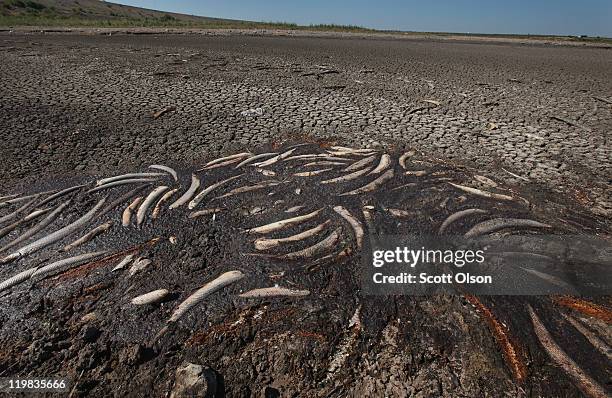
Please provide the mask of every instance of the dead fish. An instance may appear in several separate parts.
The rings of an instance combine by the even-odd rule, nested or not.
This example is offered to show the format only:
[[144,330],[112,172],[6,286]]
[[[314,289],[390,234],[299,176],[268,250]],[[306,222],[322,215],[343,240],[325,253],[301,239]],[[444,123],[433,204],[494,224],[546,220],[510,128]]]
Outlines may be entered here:
[[202,200],[204,197],[217,188],[231,181],[244,175],[245,174],[234,176],[218,182],[213,184],[205,189],[197,195],[194,198],[188,205],[188,208],[191,209],[195,208]]
[[83,184],[71,187],[70,187],[60,191],[46,198],[37,205],[39,208],[56,199],[66,195],[86,186],[88,184]]
[[311,293],[307,290],[297,290],[275,286],[273,287],[254,289],[246,292],[239,295],[239,297],[246,298],[263,298],[284,296],[285,297],[301,297],[309,295]]
[[313,257],[319,254],[327,251],[336,245],[340,239],[341,228],[337,228],[328,236],[324,239],[317,243],[311,246],[301,250],[293,252],[280,256],[278,258],[287,260],[308,259]]
[[[535,270],[522,267],[518,267],[524,271],[536,276],[554,285],[565,288],[569,288],[573,290],[571,286],[567,283],[563,281],[552,275]],[[579,292],[575,292],[576,294]]]
[[405,210],[393,208],[386,208],[384,209],[392,215],[399,218],[406,218],[410,217],[414,215],[414,213]]
[[394,177],[394,173],[393,169],[389,169],[384,173],[373,181],[366,185],[351,191],[341,194],[340,196],[360,194],[373,191],[377,189],[381,186],[386,182]]
[[308,214],[274,222],[266,225],[249,229],[245,232],[250,233],[259,233],[261,234],[273,232],[284,228],[302,223],[311,219],[317,216],[323,210],[321,209],[308,213]]
[[406,163],[407,159],[410,157],[414,156],[416,152],[412,150],[410,150],[401,155],[398,162],[402,168],[403,169],[405,170],[407,168]]
[[219,199],[231,196],[238,194],[266,188],[274,186],[281,184],[281,182],[274,180],[269,181],[265,181],[254,185],[248,186],[239,187],[234,189],[227,193],[217,197],[214,199]]
[[191,200],[200,185],[200,179],[194,174],[192,174],[191,184],[188,190],[168,208],[174,209],[179,207]]
[[552,226],[528,219],[502,218],[496,218],[489,220],[480,223],[471,228],[471,229],[463,235],[466,237],[477,237],[504,229],[509,228],[550,228]]
[[0,198],[0,202],[4,202],[3,201],[15,198],[19,195],[17,194],[11,194],[9,195],[1,196]]
[[607,99],[603,97],[597,96],[593,96],[593,98],[600,101],[608,104],[612,104],[612,100]]
[[324,184],[343,182],[350,181],[358,178],[363,175],[367,174],[367,173],[372,169],[368,167],[364,168],[365,169],[355,171],[355,172],[334,178],[326,180],[324,180],[319,183]]
[[79,265],[85,262],[90,260],[101,256],[107,253],[107,251],[97,251],[76,256],[60,260],[39,268],[33,273],[31,277],[33,279],[42,276],[46,276],[64,268],[66,266],[72,266]]
[[461,219],[472,215],[481,214],[487,214],[489,211],[478,209],[464,209],[466,210],[459,211],[449,216],[444,220],[439,229],[438,233],[441,234],[453,223]]
[[353,160],[342,157],[334,156],[327,155],[325,156],[321,156],[319,159],[319,160],[324,161],[328,161],[341,162],[345,163],[348,161]]
[[374,155],[367,157],[356,162],[355,162],[344,169],[342,170],[347,171],[352,171],[362,169],[362,168],[367,166],[373,162],[376,158],[376,157],[377,156]]
[[[434,183],[434,184],[442,182],[446,182],[453,181],[453,178],[449,177],[441,177],[439,178],[433,178],[427,179],[422,181],[423,184],[429,184]],[[434,189],[434,187],[430,187],[429,189]],[[438,191],[440,192],[439,188]]]
[[391,191],[394,191],[406,188],[409,188],[418,186],[418,184],[416,183],[407,183],[391,189]]
[[159,165],[155,164],[156,165],[150,165],[149,168],[154,169],[161,170],[171,175],[175,181],[178,181],[178,177],[177,172],[173,169],[167,166],[163,165]]
[[[262,214],[266,212],[266,208],[259,206],[254,207],[249,209],[243,209],[241,212],[241,214],[246,216],[251,215]],[[276,206],[276,203],[274,203],[274,206]]]
[[1,282],[0,283],[0,292],[25,281],[31,278],[31,277],[38,268],[39,267],[34,267],[19,273]]
[[485,185],[487,185],[493,187],[497,187],[498,185],[496,182],[489,178],[484,176],[478,175],[474,175],[474,179],[479,182]]
[[303,155],[298,155],[287,157],[285,160],[285,162],[297,160],[312,160],[317,159],[324,158],[328,156],[327,154],[301,154]]
[[338,157],[342,157],[340,158],[346,159],[345,157],[349,156],[352,157],[364,157],[374,155],[378,152],[373,150],[372,151],[364,152],[359,152],[337,151],[327,151],[326,153],[331,156]]
[[126,266],[134,259],[134,255],[133,254],[129,254],[124,257],[111,271],[112,272],[123,269]]
[[375,230],[373,223],[373,215],[374,207],[372,206],[367,205],[362,207],[362,213],[364,217],[366,223],[369,229],[373,231]]
[[205,209],[193,212],[188,215],[188,218],[192,219],[195,218],[203,216],[220,212],[227,210],[223,208],[212,208],[210,209]]
[[313,228],[307,230],[303,232],[290,236],[283,238],[271,239],[267,238],[263,238],[257,239],[254,243],[255,249],[261,251],[270,249],[278,246],[282,244],[296,242],[309,238],[316,235],[325,229],[328,224],[332,221],[327,220],[326,221]]
[[91,208],[88,212],[72,223],[50,234],[27,245],[19,249],[10,255],[0,260],[0,263],[4,263],[9,262],[21,257],[28,255],[62,239],[71,234],[81,229],[92,220],[99,209],[104,205],[106,198],[102,198],[95,206]]
[[293,175],[299,177],[309,177],[314,176],[333,170],[333,168],[328,168],[324,169],[314,170],[311,171],[294,173]]
[[131,301],[132,304],[137,305],[141,305],[154,304],[159,302],[166,298],[169,292],[167,289],[158,289],[133,298]]
[[431,167],[435,164],[429,161],[423,160],[418,160],[414,159],[416,160],[412,160],[412,163],[419,165],[425,166],[427,167]]
[[255,170],[265,176],[271,177],[272,176],[276,176],[277,174],[277,173],[271,170],[262,169],[260,168],[256,168]]
[[155,220],[156,219],[158,218],[162,208],[162,205],[172,197],[178,190],[178,188],[175,188],[165,193],[159,200],[153,210],[151,218]]
[[177,107],[173,106],[168,106],[164,108],[161,108],[163,109],[157,111],[152,114],[153,119],[156,119],[169,112],[175,111]]
[[278,152],[273,152],[269,153],[264,153],[252,156],[246,159],[240,163],[235,167],[236,169],[249,164],[257,160],[272,156],[278,155]]
[[37,197],[35,197],[11,213],[3,217],[0,217],[0,224],[2,224],[15,218],[18,216],[30,207],[37,199]]
[[223,157],[210,161],[204,165],[203,169],[202,170],[210,168],[213,168],[209,166],[211,166],[223,164],[229,164],[226,162],[230,161],[234,161],[231,163],[234,163],[240,160],[251,156],[253,154],[249,152],[242,152],[244,153],[240,153]]
[[207,283],[192,294],[176,308],[167,322],[172,323],[177,321],[194,306],[211,294],[223,288],[244,278],[244,274],[239,271],[230,271],[221,275],[212,281]]
[[341,146],[331,146],[330,149],[336,151],[341,151],[355,153],[366,153],[370,152],[375,151],[374,149],[364,148],[353,148]]
[[133,263],[128,272],[130,276],[134,276],[133,275],[149,266],[153,262],[149,259],[145,258],[137,258]]
[[513,201],[514,199],[513,197],[506,195],[488,192],[477,189],[448,182],[450,185],[463,191],[468,193],[487,198],[493,199]]
[[56,192],[56,190],[52,190],[52,191],[43,192],[20,197],[18,197],[4,201],[4,202],[0,203],[0,208],[3,207],[10,205],[8,204],[13,204],[40,197],[40,196],[48,193],[52,193]]
[[364,230],[362,225],[360,221],[354,216],[345,208],[342,206],[336,206],[332,209],[337,213],[349,223],[354,231],[357,247],[360,251],[363,245]]
[[426,170],[419,170],[415,171],[409,170],[411,171],[407,171],[403,174],[410,176],[420,177],[424,176],[428,174],[428,171]]
[[14,230],[22,224],[32,220],[40,216],[45,214],[50,211],[50,207],[46,209],[36,210],[27,215],[23,218],[1,229],[0,230],[0,238],[5,236]]
[[609,396],[603,387],[594,380],[579,367],[577,363],[572,360],[554,340],[540,319],[535,313],[531,306],[527,303],[527,308],[532,321],[535,333],[542,346],[554,362],[570,376],[577,384],[577,385],[584,394],[591,397],[606,398]]
[[367,156],[371,155],[374,153],[378,152],[378,150],[370,148],[362,148],[358,149],[339,146],[332,146],[326,153],[346,156],[344,155]]
[[599,351],[608,358],[609,361],[612,361],[612,351],[608,345],[587,328],[578,320],[571,316],[561,311],[561,315],[577,330]]
[[337,252],[328,254],[319,258],[305,266],[305,269],[311,272],[316,270],[320,268],[324,264],[330,264],[328,263],[336,264],[340,263],[352,253],[352,250],[350,246],[347,246]]
[[66,245],[61,251],[66,252],[87,242],[94,238],[100,234],[105,232],[113,226],[111,221],[105,223],[100,225],[81,237],[70,244]]
[[136,216],[137,222],[137,226],[141,226],[145,219],[148,210],[153,204],[162,194],[168,190],[168,186],[159,186],[149,193],[149,194],[140,205],[137,212]]
[[307,154],[291,156],[285,159],[285,162],[293,161],[297,160],[312,161],[332,161],[345,162],[354,160],[352,159],[348,159],[344,157],[331,156],[327,152],[322,154]]
[[263,162],[258,163],[254,164],[256,166],[262,168],[262,167],[266,167],[273,164],[279,162],[277,161],[283,160],[291,155],[297,148],[295,148],[275,156]]
[[345,162],[333,161],[321,160],[323,161],[316,161],[308,163],[303,165],[303,167],[313,167],[318,166],[316,167],[323,166],[336,166],[345,165]]
[[342,336],[334,350],[334,354],[329,363],[327,370],[327,376],[323,383],[327,384],[330,380],[334,379],[337,372],[346,366],[346,362],[354,351],[360,333],[361,325],[360,314],[361,305],[359,305],[349,321],[349,327],[350,331]]
[[131,221],[131,217],[134,211],[140,204],[143,199],[143,197],[138,197],[134,199],[132,203],[125,208],[122,214],[122,225],[125,227],[129,225]]
[[551,119],[554,119],[565,123],[571,126],[576,127],[587,132],[591,132],[593,131],[589,128],[580,124],[575,121],[565,118],[557,116],[551,116]]
[[196,170],[199,171],[204,171],[211,170],[232,165],[240,161],[243,158],[235,158],[237,159],[232,159],[206,167]]
[[510,175],[516,178],[523,180],[527,182],[529,182],[531,181],[527,178],[516,174],[509,171],[504,168],[501,169]]
[[90,194],[98,191],[123,185],[142,183],[152,183],[158,180],[155,179],[140,178],[142,179],[131,179],[116,181],[102,185],[96,187],[86,192]]
[[5,245],[4,247],[0,248],[0,253],[28,239],[33,236],[54,221],[61,212],[69,205],[70,201],[66,201],[57,207],[39,223],[28,230],[14,240]]
[[130,173],[111,177],[98,180],[96,184],[98,186],[104,185],[110,183],[123,180],[129,180],[134,179],[149,178],[163,176],[166,174],[162,173],[157,173],[154,172],[150,173]]
[[151,184],[145,184],[133,189],[125,194],[121,196],[100,211],[99,216],[100,217],[113,210],[118,206],[122,204],[133,197],[138,193],[146,188]]
[[391,158],[390,155],[385,153],[381,157],[380,161],[377,167],[368,174],[378,174],[390,167],[391,162]]

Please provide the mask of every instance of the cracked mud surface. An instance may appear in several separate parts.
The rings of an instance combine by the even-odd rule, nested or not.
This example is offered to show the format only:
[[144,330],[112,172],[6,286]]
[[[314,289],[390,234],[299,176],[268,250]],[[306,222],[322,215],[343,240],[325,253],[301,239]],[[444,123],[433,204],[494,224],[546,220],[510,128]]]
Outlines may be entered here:
[[[562,315],[567,315],[609,345],[609,299],[528,298],[456,296],[375,298],[359,296],[361,259],[357,250],[344,259],[317,263],[315,258],[292,264],[245,256],[253,244],[243,230],[287,217],[284,210],[301,204],[299,214],[325,207],[323,215],[305,225],[313,227],[328,217],[343,231],[340,248],[356,246],[350,227],[330,209],[340,203],[366,224],[361,206],[374,205],[374,230],[414,227],[420,232],[435,232],[447,215],[464,208],[485,208],[494,214],[539,219],[561,233],[609,234],[609,193],[604,190],[610,174],[609,138],[611,122],[608,72],[611,56],[607,50],[416,41],[238,37],[88,36],[2,34],[0,51],[3,89],[0,114],[3,162],[0,166],[3,195],[59,189],[126,172],[141,172],[151,163],[166,163],[179,170],[180,181],[162,180],[182,193],[190,184],[190,173],[213,158],[243,151],[282,151],[281,136],[300,143],[300,136],[318,145],[300,147],[298,153],[320,152],[332,143],[349,147],[375,147],[392,154],[395,178],[377,191],[354,197],[336,196],[373,179],[368,176],[329,190],[318,183],[325,177],[297,178],[289,166],[271,165],[277,177],[252,170],[224,190],[279,177],[283,184],[220,201],[229,212],[188,220],[186,210],[163,211],[160,219],[141,228],[121,228],[119,218],[129,199],[104,216],[114,222],[112,229],[69,255],[104,249],[119,256],[86,263],[2,292],[0,374],[67,374],[78,382],[75,395],[164,395],[173,389],[176,368],[186,361],[210,367],[215,376],[218,396],[458,396],[569,396],[596,395],[554,362],[535,329],[530,307],[556,342],[583,372],[609,393],[608,358]],[[196,289],[229,270],[241,270],[246,278],[211,295],[162,335],[157,336],[177,306]],[[30,256],[1,266],[0,281],[26,269],[67,257],[56,251],[104,220],[97,220],[82,231]],[[452,190],[445,179],[526,199],[533,205],[499,203]],[[276,284],[311,292],[300,298],[243,299],[239,293]],[[78,191],[66,213],[48,232],[75,220],[105,195]],[[132,276],[110,271],[128,251],[153,260],[152,265]],[[403,148],[416,148],[424,157],[409,169],[429,171],[425,176],[401,176],[397,159]],[[172,293],[161,304],[138,307],[130,304],[131,297],[164,287]],[[231,175],[231,167],[202,173],[204,186]],[[390,206],[410,212],[410,223],[391,217],[385,209]],[[478,218],[453,225],[453,232],[465,232]],[[494,189],[473,178],[478,173],[500,184]],[[28,228],[23,225],[0,240],[2,246]],[[110,202],[132,187],[108,191]],[[261,116],[241,116],[241,111],[262,108]],[[293,246],[296,250],[317,242],[316,238]],[[170,106],[175,108],[153,119],[152,114]],[[407,190],[390,190],[408,183]],[[11,205],[0,216],[18,207]]]
[[[495,164],[579,199],[600,214],[609,214],[612,205],[606,188],[611,171],[610,133],[612,129],[611,80],[612,53],[609,49],[371,39],[365,40],[254,37],[150,36],[0,35],[3,97],[0,107],[0,138],[4,141],[1,174],[7,183],[44,172],[73,173],[77,171],[96,173],[132,168],[160,160],[187,163],[237,147],[258,146],[281,134],[305,134],[320,137],[339,137],[347,145],[401,142],[443,158],[461,159],[491,169]],[[240,112],[261,107],[264,113],[258,117],[243,117]],[[150,115],[169,106],[177,108],[155,120]],[[440,102],[439,106],[424,102],[425,98]],[[576,123],[571,125],[551,117],[558,117]]]

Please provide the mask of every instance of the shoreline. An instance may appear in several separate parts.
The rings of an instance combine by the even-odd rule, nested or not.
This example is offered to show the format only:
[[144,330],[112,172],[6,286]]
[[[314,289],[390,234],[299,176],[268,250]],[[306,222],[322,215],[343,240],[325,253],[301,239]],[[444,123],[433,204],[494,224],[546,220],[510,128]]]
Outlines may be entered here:
[[86,27],[72,27],[26,26],[12,27],[0,26],[0,34],[44,34],[49,33],[95,35],[189,35],[218,36],[242,36],[275,37],[324,38],[369,39],[379,39],[417,41],[439,41],[443,42],[497,44],[534,45],[592,48],[608,49],[612,48],[612,43],[597,41],[592,42],[581,40],[574,41],[560,37],[545,38],[540,36],[528,37],[515,37],[492,35],[440,33],[402,32],[350,32],[291,29],[226,29],[143,27],[119,27],[100,28]]

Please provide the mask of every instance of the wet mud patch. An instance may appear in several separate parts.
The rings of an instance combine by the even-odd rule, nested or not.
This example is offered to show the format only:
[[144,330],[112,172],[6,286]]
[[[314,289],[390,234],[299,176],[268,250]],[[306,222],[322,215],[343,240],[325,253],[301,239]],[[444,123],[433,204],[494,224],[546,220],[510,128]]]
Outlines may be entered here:
[[[164,395],[175,389],[177,369],[187,362],[206,367],[214,379],[209,391],[226,396],[255,396],[271,393],[308,396],[359,396],[554,395],[563,390],[577,396],[607,388],[605,355],[564,316],[576,310],[557,305],[548,297],[523,298],[451,296],[365,296],[361,294],[362,244],[368,236],[415,233],[436,235],[451,215],[470,209],[484,210],[448,223],[445,234],[462,234],[491,218],[532,219],[547,225],[546,233],[560,234],[586,230],[607,231],[607,222],[564,200],[536,195],[536,186],[525,189],[494,176],[411,151],[370,148],[356,149],[324,143],[293,141],[207,161],[187,169],[177,169],[177,181],[168,170],[155,175],[122,176],[101,184],[86,178],[76,181],[85,185],[46,202],[49,211],[15,227],[0,240],[2,247],[25,234],[67,200],[71,201],[49,224],[22,242],[2,251],[1,284],[0,375],[59,374],[75,380],[75,395],[147,394]],[[35,197],[31,205],[14,214],[26,202],[19,196],[1,199],[0,217],[12,217],[3,227],[40,209],[38,204],[72,185],[55,181],[31,193],[55,190]],[[542,333],[533,333],[539,321],[563,352],[575,361],[576,369],[559,368]],[[36,272],[58,260],[104,250],[94,259],[66,265],[37,276]],[[605,342],[605,321],[581,312],[584,328]],[[105,221],[112,221],[112,228],[64,253],[63,248]],[[133,305],[132,299],[161,288],[168,291],[161,299],[146,305]],[[542,228],[517,228],[511,224],[490,233],[541,235]],[[7,285],[6,281],[32,268],[35,275]],[[559,219],[560,210],[576,215],[572,224]],[[73,227],[97,205],[98,209],[81,226]],[[177,319],[172,320],[187,301],[192,303]],[[593,383],[581,384],[579,374],[587,375]],[[224,275],[234,272],[235,279],[224,283]],[[143,169],[139,173],[157,173],[161,169]],[[130,255],[124,268],[112,270]],[[589,303],[609,309],[609,302]],[[162,202],[163,193],[175,192]],[[158,219],[152,216],[159,205]],[[44,245],[40,241],[55,236]]]

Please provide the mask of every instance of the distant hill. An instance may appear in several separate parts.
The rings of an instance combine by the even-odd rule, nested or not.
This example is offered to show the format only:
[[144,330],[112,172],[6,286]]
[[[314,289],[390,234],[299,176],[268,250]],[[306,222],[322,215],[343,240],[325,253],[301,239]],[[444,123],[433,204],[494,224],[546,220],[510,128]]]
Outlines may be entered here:
[[225,19],[211,18],[168,12],[164,12],[119,4],[98,0],[0,0],[0,15],[16,17],[78,18],[96,20],[144,20],[148,19],[172,22],[197,23],[240,22]]
[[0,26],[26,26],[123,27],[179,27],[202,28],[253,28],[294,29],[305,28],[319,30],[361,31],[371,30],[356,26],[332,25],[316,25],[305,27],[290,23],[278,22],[256,22],[206,17],[159,11],[124,5],[98,0],[0,0]]

